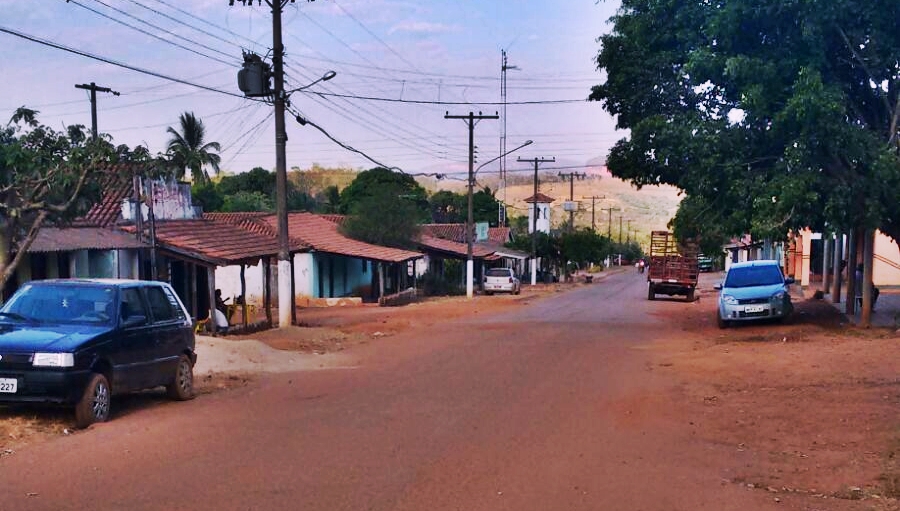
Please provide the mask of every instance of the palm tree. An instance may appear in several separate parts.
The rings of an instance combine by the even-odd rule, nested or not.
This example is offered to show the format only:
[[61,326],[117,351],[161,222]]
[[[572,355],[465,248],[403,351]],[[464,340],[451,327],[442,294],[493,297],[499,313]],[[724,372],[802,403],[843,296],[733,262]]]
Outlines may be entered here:
[[203,183],[209,181],[209,174],[202,168],[206,165],[211,166],[217,176],[219,174],[221,158],[217,152],[222,150],[218,142],[204,143],[205,128],[201,120],[196,117],[193,112],[185,112],[180,117],[181,133],[169,126],[167,130],[172,136],[168,144],[168,154],[178,170],[176,176],[180,179],[184,178],[186,171],[190,170],[192,179],[195,184]]

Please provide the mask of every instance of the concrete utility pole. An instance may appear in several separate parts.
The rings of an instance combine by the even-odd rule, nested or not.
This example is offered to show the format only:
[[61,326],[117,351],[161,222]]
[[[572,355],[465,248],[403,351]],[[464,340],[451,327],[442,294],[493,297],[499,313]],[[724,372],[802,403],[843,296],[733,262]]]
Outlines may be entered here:
[[[282,15],[284,7],[294,0],[266,0],[265,3],[272,9],[273,19],[273,71],[274,87],[273,94],[275,125],[276,157],[276,206],[278,249],[278,299],[279,327],[284,328],[290,326],[294,304],[294,300],[291,290],[293,278],[291,270],[291,259],[288,228],[287,207],[286,144],[285,115],[284,71],[283,67],[284,49],[282,38]],[[233,5],[235,0],[230,0],[228,5]],[[247,6],[246,0],[241,1]],[[252,0],[248,3],[252,6]]]
[[[570,185],[570,191],[569,202],[574,203],[574,180],[576,177],[580,179],[584,179],[586,177],[586,173],[576,173],[558,173],[559,177],[563,179],[569,179]],[[569,231],[574,233],[574,209],[569,210]]]
[[85,84],[75,85],[75,88],[90,90],[91,95],[90,95],[92,119],[92,136],[93,140],[96,140],[98,136],[98,127],[96,101],[97,103],[96,93],[101,92],[110,93],[116,96],[120,96],[120,93],[109,88],[97,86],[93,81],[89,84]]
[[500,117],[496,113],[492,115],[484,115],[480,112],[476,116],[472,111],[467,115],[451,115],[446,111],[444,119],[461,119],[466,120],[469,132],[468,192],[468,211],[466,227],[467,256],[466,287],[468,300],[472,298],[474,293],[473,284],[474,273],[473,250],[473,238],[472,227],[474,223],[473,216],[474,156],[474,128],[477,121],[485,119],[497,119]]
[[598,200],[605,199],[605,196],[593,196],[587,197],[583,196],[582,199],[591,199],[592,203],[591,208],[591,226],[592,232],[596,233],[595,211],[596,201]]
[[532,244],[531,279],[531,285],[536,285],[536,263],[537,265],[536,250],[537,223],[538,211],[537,205],[538,183],[538,167],[540,163],[551,163],[556,161],[554,157],[548,158],[540,158],[536,157],[531,159],[524,159],[520,157],[516,160],[519,162],[532,162],[534,166],[534,178],[533,182],[534,188],[533,197]]

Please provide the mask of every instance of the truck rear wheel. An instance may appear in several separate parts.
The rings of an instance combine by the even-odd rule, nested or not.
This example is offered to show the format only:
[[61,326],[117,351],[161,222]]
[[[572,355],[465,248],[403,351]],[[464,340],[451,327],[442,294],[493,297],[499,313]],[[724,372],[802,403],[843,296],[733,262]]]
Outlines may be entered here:
[[652,282],[648,284],[648,300],[654,300],[655,298],[655,294],[654,285]]
[[694,288],[692,288],[687,292],[686,299],[689,302],[693,302],[695,298],[695,292]]

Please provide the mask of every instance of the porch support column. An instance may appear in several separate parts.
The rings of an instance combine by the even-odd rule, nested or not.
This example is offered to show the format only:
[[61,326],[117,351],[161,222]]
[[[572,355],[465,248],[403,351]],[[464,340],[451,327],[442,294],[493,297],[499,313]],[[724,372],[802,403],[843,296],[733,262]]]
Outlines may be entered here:
[[215,266],[206,267],[207,272],[208,292],[208,297],[210,306],[209,317],[207,324],[212,334],[216,334],[218,329],[215,315],[215,306],[216,302],[215,293],[216,286],[215,281]]
[[822,290],[826,294],[830,292],[830,288],[832,280],[832,252],[834,243],[829,234],[825,232],[822,233],[823,248],[824,256],[823,255]]
[[271,329],[273,322],[271,307],[271,288],[270,284],[271,274],[271,267],[270,269],[271,260],[270,256],[263,259],[263,302],[265,311],[267,326]]
[[241,306],[242,312],[242,324],[246,332],[248,324],[248,310],[247,301],[246,286],[245,269],[245,265],[242,263],[240,266],[240,272],[241,294],[242,302]]
[[860,288],[860,284],[857,279],[855,271],[858,259],[858,245],[859,237],[862,232],[860,229],[854,228],[849,231],[848,236],[848,248],[846,256],[847,263],[847,279],[846,284],[847,292],[847,298],[845,304],[845,312],[849,315],[853,315],[857,312],[856,295],[856,290]]
[[841,263],[843,260],[843,234],[839,231],[835,233],[835,239],[833,263],[833,277],[831,297],[833,303],[840,303],[841,297],[841,287],[842,283],[841,268]]
[[860,325],[866,328],[871,327],[871,319],[873,299],[873,291],[872,287],[873,279],[874,247],[874,231],[866,228],[863,240],[863,264],[862,307]]

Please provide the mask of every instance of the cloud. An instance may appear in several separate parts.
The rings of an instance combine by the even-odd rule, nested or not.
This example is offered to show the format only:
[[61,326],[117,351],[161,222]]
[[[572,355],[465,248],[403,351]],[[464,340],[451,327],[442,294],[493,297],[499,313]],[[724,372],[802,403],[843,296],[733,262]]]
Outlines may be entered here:
[[393,34],[397,32],[406,32],[418,34],[426,34],[445,33],[455,31],[456,27],[440,23],[436,23],[421,21],[403,21],[390,28],[389,34]]

